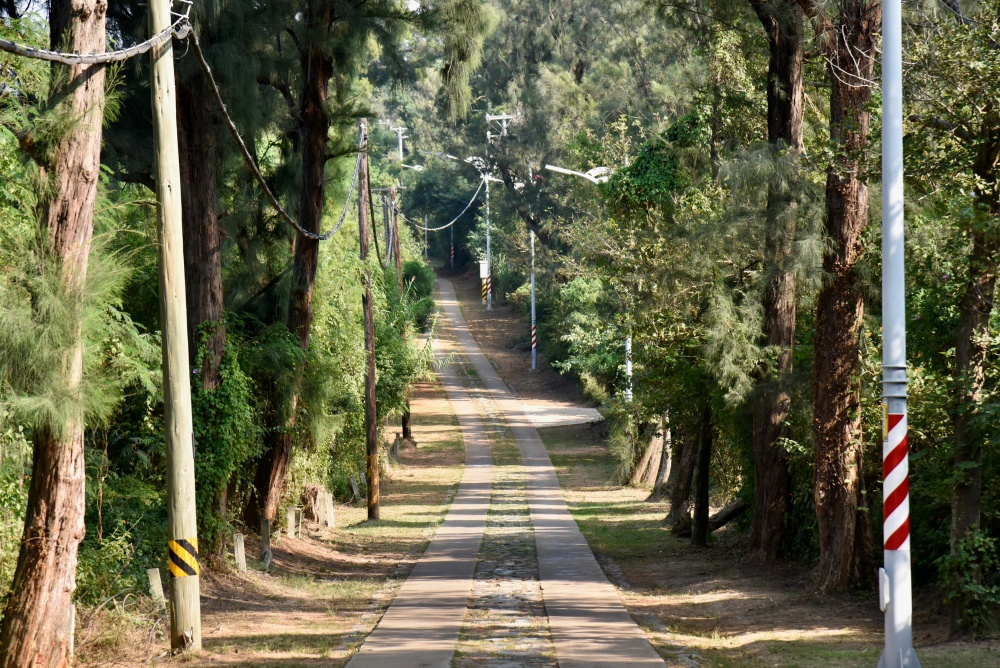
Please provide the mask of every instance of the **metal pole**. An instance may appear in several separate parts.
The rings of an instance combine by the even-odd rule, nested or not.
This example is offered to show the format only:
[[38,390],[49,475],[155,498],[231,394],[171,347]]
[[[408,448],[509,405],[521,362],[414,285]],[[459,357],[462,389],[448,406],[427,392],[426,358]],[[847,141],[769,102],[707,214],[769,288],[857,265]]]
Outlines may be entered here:
[[629,402],[633,401],[632,380],[632,339],[631,335],[627,335],[625,342],[625,354],[626,376],[625,399]]
[[492,269],[491,256],[490,233],[490,186],[489,175],[483,177],[486,179],[486,231],[487,275],[486,279],[487,299],[486,310],[492,310]]
[[883,514],[884,568],[879,571],[880,606],[885,614],[885,647],[878,666],[885,668],[916,668],[920,665],[912,644],[912,601],[908,483],[905,306],[903,154],[902,102],[901,0],[883,0],[882,92],[883,98],[882,156],[883,186],[882,256],[883,370]]
[[[167,516],[168,562],[170,573],[171,646],[175,649],[201,650],[200,585],[193,445],[193,430],[190,387],[190,365],[187,332],[186,291],[183,257],[183,244],[175,85],[172,41],[152,49],[152,105],[154,130],[160,261],[159,272],[163,362],[165,435],[167,456]],[[157,34],[171,24],[169,0],[155,0],[149,4],[151,34]]]
[[429,257],[429,252],[428,223],[428,216],[429,215],[425,214],[424,219],[424,228],[425,238],[424,255],[426,261]]
[[455,253],[454,248],[454,224],[449,228],[450,234],[450,268],[454,268]]
[[536,317],[536,294],[535,271],[535,253],[534,234],[533,230],[529,230],[530,245],[531,253],[531,276],[530,281],[531,303],[531,370],[537,370],[537,340]]

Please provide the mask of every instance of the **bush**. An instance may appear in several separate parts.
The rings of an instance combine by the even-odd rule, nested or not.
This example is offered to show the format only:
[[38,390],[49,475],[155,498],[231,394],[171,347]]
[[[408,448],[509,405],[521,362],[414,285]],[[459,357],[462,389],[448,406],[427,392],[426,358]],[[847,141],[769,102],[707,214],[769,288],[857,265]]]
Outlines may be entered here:
[[961,626],[975,633],[983,633],[997,629],[997,613],[1000,608],[1000,575],[997,568],[1000,563],[997,552],[996,540],[979,531],[975,531],[959,541],[954,552],[940,558],[937,562],[940,572],[940,580],[945,603],[961,610]]

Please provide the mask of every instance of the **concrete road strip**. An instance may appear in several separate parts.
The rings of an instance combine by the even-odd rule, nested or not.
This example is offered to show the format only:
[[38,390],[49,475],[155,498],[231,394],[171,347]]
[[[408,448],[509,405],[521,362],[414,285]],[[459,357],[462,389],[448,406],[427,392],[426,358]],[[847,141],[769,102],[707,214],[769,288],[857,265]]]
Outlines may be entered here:
[[459,308],[450,282],[439,278],[439,303],[460,346],[511,427],[528,473],[528,491],[531,519],[534,529],[543,594],[558,662],[561,668],[591,668],[621,666],[666,666],[622,604],[615,589],[604,574],[566,506],[554,468],[534,426],[472,337]]
[[[441,381],[459,421],[465,445],[466,467],[456,496],[444,521],[376,628],[348,664],[348,668],[446,668],[450,665],[466,612],[491,497],[493,474],[492,457],[485,423],[453,369],[449,366],[440,372]],[[435,346],[439,354],[443,345],[437,340]]]

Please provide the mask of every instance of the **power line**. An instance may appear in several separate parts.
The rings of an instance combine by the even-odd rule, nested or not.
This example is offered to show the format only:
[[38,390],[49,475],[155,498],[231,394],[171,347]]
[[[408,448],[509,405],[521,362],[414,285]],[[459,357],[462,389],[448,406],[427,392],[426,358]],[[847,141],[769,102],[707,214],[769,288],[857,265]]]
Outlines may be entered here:
[[193,29],[186,14],[180,16],[174,23],[146,41],[130,47],[112,52],[80,54],[65,52],[58,52],[21,44],[0,38],[0,50],[18,56],[63,64],[69,66],[78,65],[105,64],[123,61],[146,52],[167,42],[175,36],[179,39],[185,39]]
[[486,180],[481,180],[480,184],[472,198],[462,211],[462,212],[446,225],[435,228],[429,228],[411,220],[401,213],[400,214],[406,222],[421,230],[428,232],[444,230],[455,224],[469,209],[478,196]]
[[215,101],[235,142],[239,148],[245,163],[270,203],[278,212],[283,220],[305,237],[319,241],[329,240],[341,227],[346,219],[353,193],[357,183],[361,162],[361,153],[363,146],[363,136],[359,138],[358,155],[350,188],[346,198],[344,208],[335,227],[325,234],[319,234],[306,230],[284,210],[268,186],[248,150],[235,124],[229,114],[211,70],[203,55],[197,35],[194,31],[190,31],[189,38],[194,47],[195,54],[200,66],[210,83]]

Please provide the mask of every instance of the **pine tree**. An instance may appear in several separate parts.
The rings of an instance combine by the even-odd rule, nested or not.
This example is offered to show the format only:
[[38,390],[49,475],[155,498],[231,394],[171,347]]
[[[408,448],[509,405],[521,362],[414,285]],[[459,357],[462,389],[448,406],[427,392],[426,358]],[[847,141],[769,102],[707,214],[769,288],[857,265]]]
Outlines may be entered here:
[[[45,200],[39,215],[39,238],[46,271],[52,271],[65,308],[58,316],[69,334],[60,351],[60,391],[66,397],[57,419],[35,427],[33,434],[34,453],[24,534],[11,592],[0,629],[0,667],[62,668],[67,662],[71,601],[76,585],[77,552],[84,535],[85,488],[83,374],[84,364],[83,303],[94,224],[94,210],[99,176],[103,115],[105,103],[105,73],[103,65],[52,66],[50,101],[58,124],[57,137],[47,146],[35,144],[29,134],[24,141],[38,161],[51,194]],[[105,48],[105,4],[99,0],[53,0],[49,14],[51,47],[81,53],[100,52]],[[42,309],[53,304],[43,300],[34,307]],[[38,313],[40,319],[53,314]]]
[[[763,344],[777,348],[776,373],[761,378],[753,418],[754,480],[754,500],[749,552],[760,559],[773,560],[778,556],[785,536],[785,518],[790,506],[791,482],[786,455],[778,440],[792,401],[786,378],[791,374],[796,315],[796,292],[794,271],[789,262],[796,231],[798,207],[787,183],[773,182],[768,184],[765,261],[770,276],[764,292],[763,306],[764,326]],[[775,159],[795,160],[802,149],[803,79],[803,19],[800,8],[793,2],[765,2],[750,0],[763,28],[770,48],[767,88],[767,115],[768,139]]]

